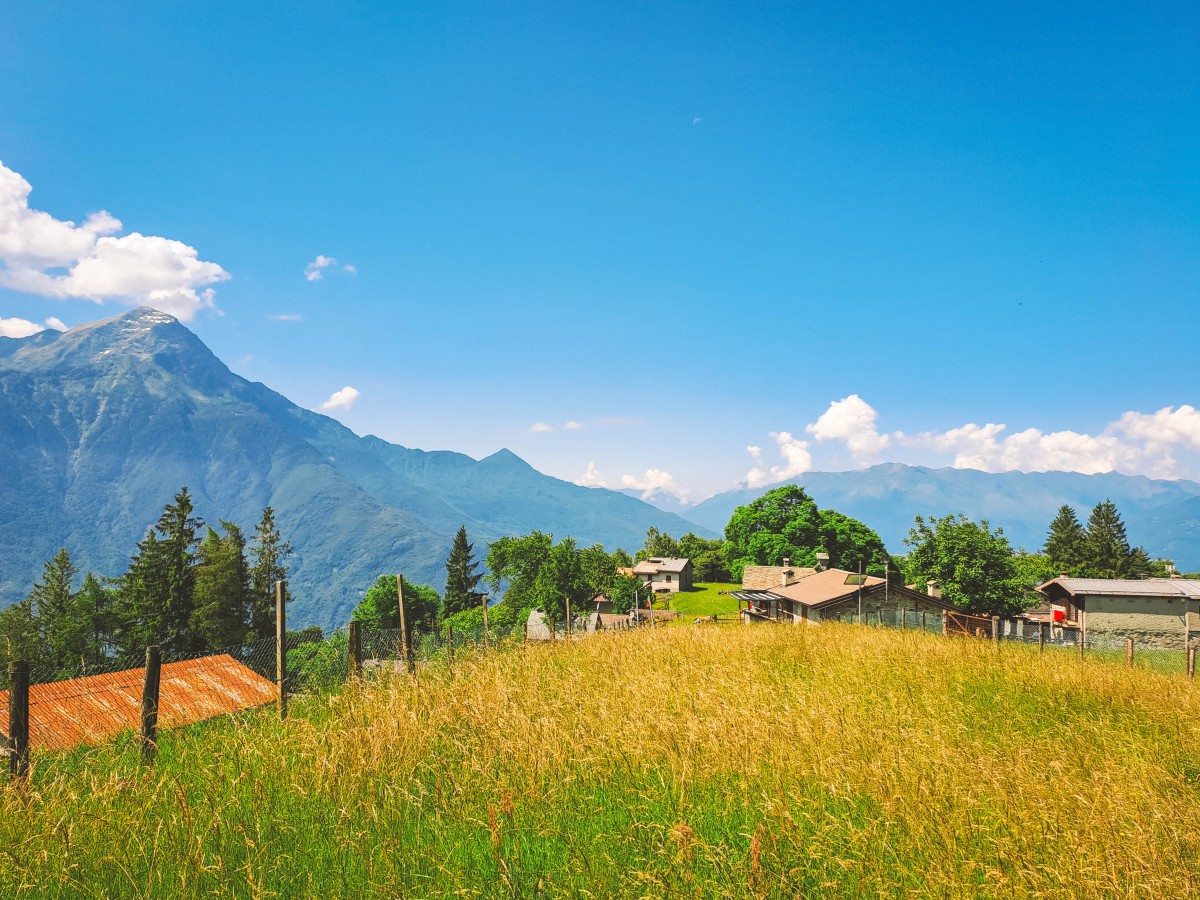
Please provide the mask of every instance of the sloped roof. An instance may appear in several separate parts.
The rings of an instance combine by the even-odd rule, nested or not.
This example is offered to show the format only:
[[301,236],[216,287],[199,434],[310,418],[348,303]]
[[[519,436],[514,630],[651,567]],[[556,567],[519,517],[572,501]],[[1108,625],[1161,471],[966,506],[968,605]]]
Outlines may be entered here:
[[[784,598],[799,602],[806,605],[813,605],[842,597],[857,592],[859,575],[840,569],[830,568],[807,577],[785,587],[771,588],[772,592]],[[863,588],[884,583],[884,579],[867,575],[862,577]]]
[[[98,744],[112,739],[125,728],[140,728],[141,700],[145,669],[141,668],[30,686],[30,746],[34,749],[66,749],[82,744]],[[276,685],[226,654],[161,665],[158,725],[162,728],[179,727],[235,711],[270,703],[277,698]],[[9,712],[8,690],[0,693],[0,720],[7,727]]]
[[746,566],[743,572],[742,587],[748,590],[765,590],[783,586],[783,573],[789,573],[787,583],[791,584],[801,579],[806,578],[816,573],[816,568],[772,566]]
[[653,558],[642,561],[634,569],[635,574],[648,574],[653,575],[662,572],[674,573],[683,571],[690,562],[688,558]]
[[1092,595],[1158,597],[1186,597],[1192,599],[1200,599],[1200,580],[1176,578],[1115,579],[1059,577],[1037,587],[1038,592],[1053,594],[1062,592],[1072,596]]

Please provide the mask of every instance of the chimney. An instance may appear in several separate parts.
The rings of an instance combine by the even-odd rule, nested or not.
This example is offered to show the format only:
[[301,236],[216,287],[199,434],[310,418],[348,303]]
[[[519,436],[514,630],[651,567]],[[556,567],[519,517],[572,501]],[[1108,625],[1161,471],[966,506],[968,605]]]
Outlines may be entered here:
[[818,572],[824,571],[829,568],[829,562],[830,556],[826,553],[815,553],[816,563],[815,570]]
[[929,579],[927,582],[927,595],[932,598],[939,598],[943,595],[936,579]]
[[1061,571],[1060,570],[1059,577],[1064,578],[1069,577],[1069,572],[1067,571]]

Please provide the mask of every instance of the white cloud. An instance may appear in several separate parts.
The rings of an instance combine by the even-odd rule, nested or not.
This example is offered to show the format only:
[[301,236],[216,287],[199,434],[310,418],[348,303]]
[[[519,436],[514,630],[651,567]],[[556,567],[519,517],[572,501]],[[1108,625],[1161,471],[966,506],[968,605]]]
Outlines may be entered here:
[[132,305],[148,305],[189,321],[199,309],[215,307],[211,285],[229,279],[229,274],[217,264],[200,260],[196,249],[176,240],[136,233],[115,237],[123,229],[121,222],[104,210],[91,214],[80,226],[28,207],[31,186],[22,176],[0,164],[0,263],[0,287],[57,299],[85,299],[100,303],[114,299]]
[[572,420],[567,422],[563,426],[565,430],[579,430],[584,427],[581,423],[577,421]]
[[658,494],[665,494],[671,496],[681,503],[687,503],[690,491],[679,486],[668,471],[650,468],[639,477],[627,474],[622,476],[621,483],[623,488],[640,491],[642,500],[650,500]]
[[1178,408],[1166,407],[1151,414],[1127,412],[1109,427],[1113,432],[1122,433],[1132,439],[1144,441],[1149,446],[1157,448],[1178,444],[1194,450],[1200,450],[1200,411],[1186,403]]
[[334,392],[326,402],[320,407],[324,410],[331,410],[340,408],[348,410],[353,406],[357,399],[361,396],[360,391],[350,386],[345,386],[341,390]]
[[589,462],[585,470],[574,482],[579,485],[591,487],[608,487],[607,483],[604,477],[598,470],[593,460]]
[[[306,265],[304,272],[305,279],[310,282],[320,281],[324,278],[325,270],[338,265],[338,260],[334,257],[329,257],[319,254],[315,259]],[[357,275],[357,268],[351,264],[345,264],[340,267],[343,272],[353,275]]]
[[770,432],[770,437],[774,439],[784,460],[784,466],[773,466],[768,469],[763,468],[761,464],[762,450],[758,447],[752,446],[746,447],[756,464],[746,475],[746,485],[753,488],[795,477],[811,469],[812,462],[808,441],[796,439],[790,432]]
[[67,330],[67,326],[55,317],[49,317],[42,326],[31,321],[19,318],[0,318],[0,336],[15,338],[24,338],[48,329],[63,331]]
[[274,314],[269,316],[270,319],[274,321],[287,322],[298,322],[302,321],[302,315],[298,314]]
[[843,442],[856,463],[868,465],[877,461],[881,451],[891,443],[890,436],[879,434],[876,426],[877,412],[855,393],[843,399],[832,402],[827,410],[813,423],[806,426],[806,431],[820,442],[834,440]]
[[530,434],[547,433],[555,430],[554,426],[544,422],[537,422],[526,429],[526,433]]

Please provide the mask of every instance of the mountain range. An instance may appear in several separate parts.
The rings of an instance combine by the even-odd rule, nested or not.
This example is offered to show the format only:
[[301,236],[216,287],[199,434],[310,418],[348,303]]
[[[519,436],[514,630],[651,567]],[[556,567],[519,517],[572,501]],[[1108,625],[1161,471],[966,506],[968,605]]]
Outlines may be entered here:
[[[235,375],[189,330],[167,314],[144,308],[64,332],[45,331],[23,339],[0,338],[0,606],[23,598],[41,573],[42,563],[65,545],[79,569],[113,577],[123,573],[137,544],[180,488],[188,485],[198,514],[214,524],[222,517],[250,531],[268,504],[295,551],[292,561],[293,625],[339,626],[377,575],[393,571],[440,589],[445,581],[444,562],[457,529],[465,525],[481,559],[490,540],[537,530],[634,552],[651,526],[678,537],[689,530],[708,537],[720,534],[734,509],[760,495],[766,488],[729,491],[695,505],[665,511],[619,491],[578,486],[540,473],[506,449],[480,460],[455,452],[418,450],[355,434],[329,417],[301,408],[267,387]],[[1188,570],[1200,569],[1200,484],[1111,474],[1001,473],[887,464],[856,471],[809,473],[797,479],[822,507],[836,509],[870,524],[896,553],[915,516],[959,513],[1003,527],[1014,546],[1037,549],[1058,506],[1070,504],[1084,517],[1095,502],[1112,498],[1126,519],[1130,540]]]
[[481,559],[490,540],[535,530],[636,551],[651,524],[674,535],[699,528],[677,516],[617,492],[584,488],[540,473],[506,449],[478,461],[461,453],[408,449],[371,436],[360,437],[331,418],[301,408],[265,386],[233,374],[192,332],[166,313],[144,308],[64,332],[44,331],[23,339],[0,337],[0,606],[23,598],[41,573],[42,563],[65,545],[79,569],[113,577],[123,573],[137,544],[180,488],[188,486],[198,514],[215,525],[219,516],[252,531],[266,505],[273,506],[282,534],[295,547],[289,586],[295,599],[290,621],[331,627],[343,624],[364,590],[383,572],[401,572],[412,581],[443,588],[444,564],[456,530],[465,525]]
[[[853,471],[808,473],[786,483],[800,484],[821,508],[831,508],[871,525],[893,554],[906,551],[903,542],[917,515],[938,517],[960,513],[974,520],[988,519],[991,525],[1001,527],[1013,547],[1036,551],[1043,546],[1051,520],[1063,504],[1074,507],[1083,523],[1095,504],[1111,498],[1124,518],[1131,543],[1144,547],[1150,555],[1172,558],[1182,571],[1200,570],[1200,484],[1186,480],[1170,481],[1111,473],[1091,475],[1065,472],[1018,472],[988,473],[974,469],[930,468],[890,463]],[[736,507],[759,497],[767,488],[733,490],[718,494],[686,510],[688,520],[713,530],[722,530]]]

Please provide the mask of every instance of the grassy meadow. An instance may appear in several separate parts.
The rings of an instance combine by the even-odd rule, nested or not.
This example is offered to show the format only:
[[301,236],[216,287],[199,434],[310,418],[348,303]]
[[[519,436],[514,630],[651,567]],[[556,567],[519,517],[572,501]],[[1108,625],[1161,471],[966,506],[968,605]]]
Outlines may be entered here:
[[738,607],[737,600],[725,592],[742,589],[740,583],[696,583],[692,590],[666,595],[655,603],[655,608],[670,609],[678,612],[685,617],[707,616],[716,615],[735,618]]
[[7,897],[881,897],[1186,897],[1200,893],[1200,694],[1186,678],[1022,647],[830,623],[817,628],[751,627],[645,629],[456,659],[328,696],[295,700],[293,718],[281,725],[267,710],[164,735],[157,765],[141,767],[133,740],[63,755],[35,755],[31,782],[7,787],[0,802],[0,896]]

